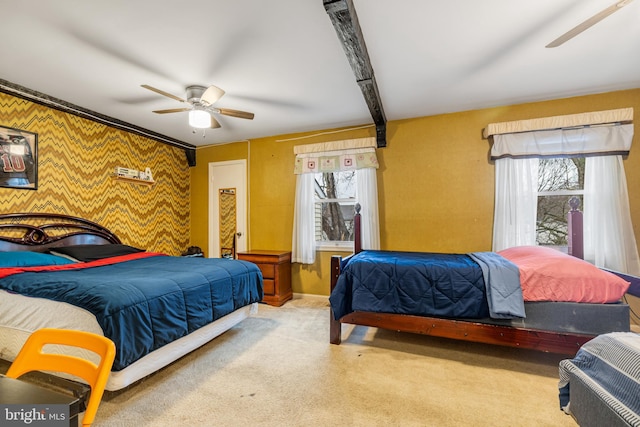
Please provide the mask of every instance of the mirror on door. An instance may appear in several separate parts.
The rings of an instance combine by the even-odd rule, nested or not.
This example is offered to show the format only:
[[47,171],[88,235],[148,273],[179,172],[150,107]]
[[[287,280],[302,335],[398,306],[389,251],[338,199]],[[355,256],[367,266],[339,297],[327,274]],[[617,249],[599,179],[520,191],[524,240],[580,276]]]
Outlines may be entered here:
[[220,215],[219,220],[220,252],[222,258],[228,258],[235,259],[236,255],[236,238],[236,192],[235,188],[221,188],[219,191],[219,211]]

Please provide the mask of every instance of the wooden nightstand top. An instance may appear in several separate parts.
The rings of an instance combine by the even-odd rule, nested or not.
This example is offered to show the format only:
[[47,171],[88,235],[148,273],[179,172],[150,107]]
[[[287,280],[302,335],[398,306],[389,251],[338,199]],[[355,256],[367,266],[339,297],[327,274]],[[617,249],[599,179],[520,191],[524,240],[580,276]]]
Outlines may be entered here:
[[242,252],[239,252],[238,255],[242,254],[251,255],[272,255],[283,256],[290,255],[292,251],[276,250],[263,250],[257,249],[255,250],[246,251]]
[[263,262],[275,262],[279,263],[286,262],[290,262],[291,258],[291,251],[271,250],[250,250],[252,251],[239,252],[237,255],[238,259],[245,260],[258,263]]

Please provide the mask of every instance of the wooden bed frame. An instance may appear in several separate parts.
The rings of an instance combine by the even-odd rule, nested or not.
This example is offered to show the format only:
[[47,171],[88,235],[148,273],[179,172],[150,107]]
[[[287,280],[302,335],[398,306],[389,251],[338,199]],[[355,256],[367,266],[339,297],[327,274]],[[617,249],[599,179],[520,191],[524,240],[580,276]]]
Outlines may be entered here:
[[10,214],[0,214],[0,251],[23,251],[44,252],[55,247],[83,244],[121,244],[120,240],[115,234],[98,224],[85,219],[61,214],[45,213],[14,213]]
[[[342,324],[348,324],[359,325],[447,338],[484,343],[570,355],[574,355],[582,345],[597,335],[549,331],[483,323],[471,320],[463,320],[385,313],[357,311],[347,314],[338,320],[334,318],[332,310],[330,310],[330,342],[337,345],[341,343],[342,335]],[[350,257],[343,258],[335,254],[331,260],[331,292],[335,287],[341,272],[341,263]],[[354,254],[362,251],[360,227],[360,208],[357,204],[354,220],[355,241]],[[573,237],[573,245],[570,241],[570,247],[582,254],[582,232],[571,230],[569,235]],[[581,213],[574,208],[574,213],[570,215],[570,224],[582,228]]]

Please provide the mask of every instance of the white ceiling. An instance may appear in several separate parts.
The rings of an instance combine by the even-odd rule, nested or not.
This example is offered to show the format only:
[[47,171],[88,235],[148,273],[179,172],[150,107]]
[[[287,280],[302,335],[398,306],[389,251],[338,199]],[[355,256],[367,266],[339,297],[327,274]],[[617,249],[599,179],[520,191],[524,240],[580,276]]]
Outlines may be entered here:
[[[55,0],[0,0],[0,78],[76,105],[193,145],[206,145],[290,133],[373,123],[372,119],[322,0]],[[354,0],[387,119],[392,120],[640,87],[640,0],[632,3],[556,49],[544,48],[555,38],[611,4],[614,0]],[[184,98],[186,85],[216,85],[227,91],[215,106],[254,112],[254,121],[217,115],[222,129],[195,132],[188,126],[186,113],[160,115],[150,112],[157,109],[178,108],[184,105],[141,88],[144,83]]]

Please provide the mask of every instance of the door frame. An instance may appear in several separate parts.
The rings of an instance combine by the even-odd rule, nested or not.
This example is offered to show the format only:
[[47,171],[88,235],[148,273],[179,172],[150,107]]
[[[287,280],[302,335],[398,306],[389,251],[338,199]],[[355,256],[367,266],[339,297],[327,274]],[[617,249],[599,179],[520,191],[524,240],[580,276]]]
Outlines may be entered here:
[[[247,250],[249,233],[248,230],[248,194],[247,159],[240,159],[231,161],[211,162],[208,165],[208,245],[209,249],[208,257],[220,257],[219,210],[218,200],[219,188],[236,188],[236,232],[243,233],[236,241],[236,253]],[[221,173],[223,169],[229,170],[229,166],[236,168],[234,175]]]

